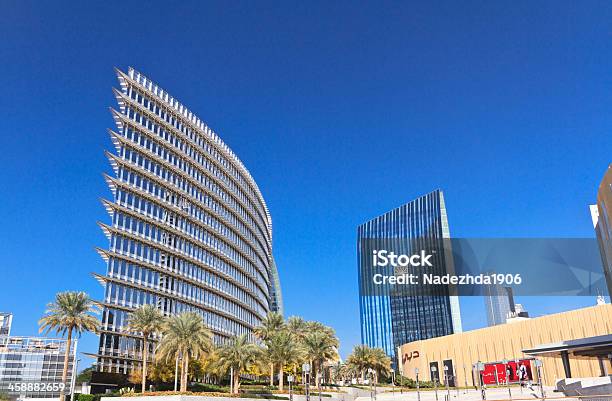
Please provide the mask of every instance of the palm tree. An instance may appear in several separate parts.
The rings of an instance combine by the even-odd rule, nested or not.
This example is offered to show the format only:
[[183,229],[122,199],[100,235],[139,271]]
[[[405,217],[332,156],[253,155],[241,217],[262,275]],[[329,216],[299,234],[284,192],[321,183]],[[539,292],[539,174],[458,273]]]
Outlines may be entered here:
[[366,345],[358,345],[354,347],[352,352],[347,359],[348,363],[356,367],[360,374],[361,378],[361,382],[363,383],[365,378],[365,372],[371,365],[371,348]]
[[165,358],[166,360],[173,358],[182,357],[181,376],[180,392],[187,392],[188,371],[190,358],[197,358],[209,352],[212,348],[212,335],[209,329],[205,326],[201,316],[194,312],[184,312],[167,319],[162,331],[162,338],[158,347],[158,358]]
[[324,362],[337,359],[338,355],[337,349],[339,345],[339,342],[333,331],[334,330],[323,325],[324,329],[319,328],[315,331],[308,333],[304,339],[304,345],[307,357],[313,363],[313,367],[316,373],[316,380],[317,386],[320,382],[321,369],[323,366]]
[[[254,333],[257,337],[266,343],[271,339],[271,337],[284,328],[285,324],[282,315],[276,312],[269,312],[266,317],[262,320],[261,325],[254,329]],[[274,363],[270,363],[270,386],[273,386],[274,376]]]
[[39,332],[43,332],[48,333],[52,331],[67,337],[62,378],[63,387],[60,392],[60,401],[65,401],[65,389],[67,378],[70,350],[74,331],[80,336],[84,332],[90,331],[94,332],[98,331],[99,323],[98,319],[89,313],[98,313],[98,308],[86,293],[82,292],[62,292],[57,294],[54,302],[48,304],[45,314],[39,321]]
[[347,364],[354,366],[360,373],[362,382],[365,380],[365,371],[372,368],[375,372],[375,381],[377,382],[380,374],[387,374],[391,372],[391,359],[382,348],[371,348],[366,345],[357,345],[347,359]]
[[371,368],[376,372],[375,381],[378,384],[379,375],[382,374],[386,375],[391,372],[391,359],[385,352],[382,348],[370,348],[370,358]]
[[284,374],[284,369],[286,366],[298,363],[303,358],[303,354],[302,350],[288,331],[282,330],[273,335],[268,342],[267,346],[269,350],[271,361],[279,366],[279,390],[283,391],[284,380],[283,382]]
[[301,341],[305,337],[308,326],[307,322],[303,318],[296,316],[292,316],[287,319],[286,327],[287,331],[297,340]]
[[254,364],[258,355],[258,349],[256,345],[249,342],[246,334],[233,337],[220,348],[219,353],[219,359],[226,373],[229,368],[233,368],[233,389],[232,393],[236,394],[239,392],[240,382],[240,375],[244,373],[252,364]]
[[[286,325],[286,329],[294,339],[300,346],[303,350],[303,342],[307,332],[308,324],[304,319],[298,316],[292,316],[287,319]],[[296,363],[293,372],[296,377],[297,375],[297,369],[298,367]]]
[[[272,379],[274,376],[274,372],[273,367],[274,369],[275,364],[271,350],[269,346],[269,342],[259,348],[259,352],[257,358],[257,365],[262,374],[267,370],[269,373],[271,378],[270,381],[270,386],[272,386]],[[270,367],[272,369],[270,372]]]
[[126,331],[142,333],[143,338],[142,355],[143,364],[142,365],[142,393],[145,393],[146,389],[147,366],[148,354],[148,340],[151,335],[155,336],[157,334],[161,332],[164,322],[164,315],[153,305],[147,304],[138,308],[129,314]]
[[352,364],[347,362],[348,363],[343,363],[339,365],[338,372],[337,372],[343,382],[349,381],[351,380],[358,375],[359,370],[356,366]]
[[283,319],[282,315],[276,312],[271,312],[262,320],[261,325],[254,329],[254,334],[259,338],[264,341],[266,341],[270,338],[276,333],[281,330],[285,327],[285,323]]

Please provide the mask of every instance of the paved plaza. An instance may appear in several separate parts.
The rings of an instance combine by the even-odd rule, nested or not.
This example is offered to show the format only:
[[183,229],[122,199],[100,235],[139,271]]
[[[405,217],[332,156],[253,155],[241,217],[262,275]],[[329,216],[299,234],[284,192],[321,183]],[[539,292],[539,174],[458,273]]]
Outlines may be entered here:
[[[452,388],[448,391],[444,388],[439,388],[436,396],[436,391],[428,389],[427,390],[418,392],[414,391],[402,392],[381,390],[377,392],[375,401],[478,401],[482,400],[480,390],[471,389],[467,390],[461,389],[457,390]],[[539,387],[533,385],[533,389],[516,387],[510,387],[510,394],[507,388],[490,388],[485,391],[486,400],[531,400],[540,399],[541,395]],[[547,399],[556,399],[573,400],[575,399],[565,397],[562,393],[555,393],[552,388],[544,388]],[[370,401],[372,398],[369,392],[361,390],[354,401]]]

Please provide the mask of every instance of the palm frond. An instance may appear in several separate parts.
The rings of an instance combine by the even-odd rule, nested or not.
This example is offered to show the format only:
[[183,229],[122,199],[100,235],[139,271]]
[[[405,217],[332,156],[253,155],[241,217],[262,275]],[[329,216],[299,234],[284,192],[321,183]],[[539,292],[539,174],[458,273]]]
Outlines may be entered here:
[[90,298],[85,292],[62,292],[57,294],[54,302],[48,304],[45,314],[39,321],[39,332],[44,333],[55,331],[55,333],[63,336],[74,331],[80,336],[84,332],[97,332],[99,325],[99,320],[90,314],[95,313],[99,313],[99,308]]

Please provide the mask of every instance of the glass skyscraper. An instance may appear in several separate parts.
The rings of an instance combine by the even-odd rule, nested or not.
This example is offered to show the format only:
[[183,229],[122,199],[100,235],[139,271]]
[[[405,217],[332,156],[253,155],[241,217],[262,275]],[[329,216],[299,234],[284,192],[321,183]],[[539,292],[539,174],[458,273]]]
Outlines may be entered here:
[[505,324],[507,319],[515,312],[515,305],[512,288],[499,285],[490,285],[485,287],[485,294],[484,299],[487,316],[487,320],[488,326],[493,326],[501,324]]
[[[361,336],[362,342],[370,346],[383,348],[389,356],[396,356],[397,347],[405,343],[456,333],[462,331],[458,298],[450,295],[447,288],[438,289],[433,293],[424,294],[412,286],[404,286],[394,291],[385,286],[376,286],[365,273],[372,253],[362,246],[367,240],[383,249],[386,243],[401,243],[405,253],[417,252],[424,248],[444,250],[444,239],[450,238],[445,205],[442,191],[436,190],[373,219],[358,227],[358,269],[359,273]],[[438,273],[447,273],[451,262],[445,252],[437,252],[432,256]]]
[[[130,67],[127,73],[117,70],[120,89],[114,89],[119,108],[111,110],[117,129],[108,131],[116,151],[106,153],[115,174],[104,176],[113,194],[112,200],[102,200],[111,221],[99,224],[109,241],[109,249],[97,249],[107,264],[107,273],[94,275],[104,287],[102,326],[97,356],[98,372],[127,373],[141,364],[141,339],[123,331],[129,312],[144,304],[155,304],[166,316],[190,310],[199,313],[214,335],[215,342],[220,343],[232,335],[251,334],[269,311],[283,312],[279,280],[272,252],[272,221],[265,202],[256,183],[240,160],[215,132],[167,92]],[[150,355],[154,352],[154,344],[150,344]]]

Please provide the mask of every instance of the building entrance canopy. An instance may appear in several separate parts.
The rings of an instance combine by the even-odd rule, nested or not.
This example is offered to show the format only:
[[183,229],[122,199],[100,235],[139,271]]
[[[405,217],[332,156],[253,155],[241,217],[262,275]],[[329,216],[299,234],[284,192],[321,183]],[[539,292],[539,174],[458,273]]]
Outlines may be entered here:
[[566,378],[571,378],[570,356],[577,358],[595,358],[599,359],[602,370],[602,374],[608,374],[605,364],[606,358],[612,364],[612,334],[603,335],[572,340],[568,340],[555,343],[540,345],[534,348],[522,350],[526,354],[536,356],[542,356],[561,357]]

